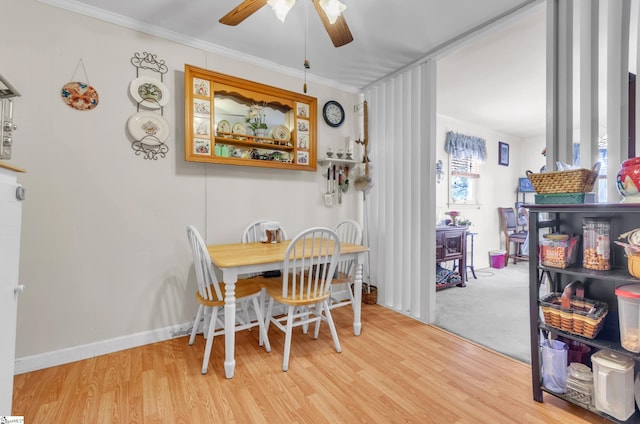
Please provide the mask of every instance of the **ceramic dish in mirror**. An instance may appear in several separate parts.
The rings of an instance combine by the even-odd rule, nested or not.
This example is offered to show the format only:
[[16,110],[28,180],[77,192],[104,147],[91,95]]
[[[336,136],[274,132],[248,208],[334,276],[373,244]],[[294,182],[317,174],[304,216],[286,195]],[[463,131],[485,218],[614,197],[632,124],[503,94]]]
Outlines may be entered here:
[[244,123],[240,122],[236,122],[233,126],[231,131],[233,134],[242,135],[246,135],[246,127]]
[[[231,133],[231,124],[226,120],[220,120],[216,128],[216,130],[218,134],[218,136],[227,136],[228,138],[228,134]],[[222,133],[226,133],[227,134],[222,134]]]
[[285,126],[283,125],[276,125],[272,130],[272,138],[278,141],[285,141],[285,142],[290,140],[291,136],[290,130]]

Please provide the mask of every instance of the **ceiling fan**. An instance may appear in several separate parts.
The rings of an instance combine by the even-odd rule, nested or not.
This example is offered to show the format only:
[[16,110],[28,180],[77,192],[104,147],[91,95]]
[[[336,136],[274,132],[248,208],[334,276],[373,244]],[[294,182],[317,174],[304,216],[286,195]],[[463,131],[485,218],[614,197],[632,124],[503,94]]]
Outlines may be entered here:
[[[308,0],[312,1],[319,16],[325,28],[335,47],[340,47],[353,41],[353,37],[341,12],[345,9],[339,10],[331,12],[327,7],[335,6],[341,4],[338,2],[333,2],[325,0]],[[240,4],[220,19],[219,22],[223,24],[233,26],[237,25],[246,19],[266,4],[270,4],[273,8],[279,18],[283,21],[286,14],[296,1],[294,0],[243,0]],[[279,2],[284,9],[279,9]],[[332,14],[329,17],[328,13]],[[329,12],[324,11],[329,10]]]

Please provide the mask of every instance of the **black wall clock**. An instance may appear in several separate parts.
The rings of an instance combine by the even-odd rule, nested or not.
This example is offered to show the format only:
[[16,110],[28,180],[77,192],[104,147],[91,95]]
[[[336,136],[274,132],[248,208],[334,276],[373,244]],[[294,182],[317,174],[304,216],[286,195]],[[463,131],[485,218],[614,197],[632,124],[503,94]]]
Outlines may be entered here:
[[324,104],[323,111],[323,117],[327,125],[332,127],[336,127],[341,126],[345,119],[345,113],[343,107],[337,101],[331,100]]

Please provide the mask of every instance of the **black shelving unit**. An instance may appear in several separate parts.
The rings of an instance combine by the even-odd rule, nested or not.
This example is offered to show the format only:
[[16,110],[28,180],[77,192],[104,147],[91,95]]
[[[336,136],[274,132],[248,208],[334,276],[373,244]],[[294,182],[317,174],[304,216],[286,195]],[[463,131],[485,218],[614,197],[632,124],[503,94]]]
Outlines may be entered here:
[[[627,260],[623,248],[612,242],[621,234],[640,227],[640,204],[591,204],[587,205],[526,205],[529,210],[530,252],[529,270],[530,274],[530,323],[532,379],[533,399],[543,403],[543,392],[584,408],[584,406],[563,395],[546,390],[542,385],[540,338],[540,333],[550,333],[586,344],[592,348],[592,352],[602,349],[612,350],[631,358],[638,364],[640,355],[628,351],[622,348],[620,341],[617,299],[615,295],[615,288],[624,284],[640,282],[627,272]],[[546,267],[539,264],[539,235],[546,230],[582,235],[582,223],[584,218],[606,218],[610,220],[611,252],[611,269],[607,271],[596,271],[582,267],[582,236],[578,251],[576,263],[565,269]],[[585,287],[585,298],[607,302],[609,310],[602,329],[593,340],[563,331],[545,324],[540,317],[540,287],[544,274],[552,292],[562,292],[565,286],[576,279],[582,281]],[[621,422],[610,416],[593,408],[587,409],[613,422]],[[640,413],[636,406],[636,412],[625,423],[640,423]]]

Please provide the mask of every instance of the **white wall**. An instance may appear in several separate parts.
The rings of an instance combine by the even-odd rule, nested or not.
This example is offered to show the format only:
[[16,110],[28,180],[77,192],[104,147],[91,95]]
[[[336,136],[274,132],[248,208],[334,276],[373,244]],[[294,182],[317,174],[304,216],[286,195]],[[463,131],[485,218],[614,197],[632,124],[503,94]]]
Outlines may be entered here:
[[[472,222],[471,231],[478,233],[474,238],[474,265],[476,269],[489,267],[489,250],[505,249],[497,207],[515,206],[518,178],[524,177],[527,168],[537,172],[544,162],[540,152],[544,145],[544,140],[541,148],[530,147],[528,141],[473,124],[461,121],[442,115],[438,115],[437,124],[437,158],[443,161],[444,176],[441,182],[436,185],[436,216],[438,220],[449,218],[443,213],[452,210],[458,211]],[[485,139],[488,159],[480,168],[479,206],[448,206],[448,154],[443,150],[448,130]],[[509,146],[509,166],[498,165],[498,142],[506,142]],[[532,149],[537,152],[537,156],[531,153]],[[526,200],[534,201],[531,197]]]
[[[323,203],[324,182],[320,167],[317,172],[292,171],[185,162],[183,139],[183,71],[185,63],[295,91],[302,91],[303,80],[282,73],[165,40],[29,0],[3,0],[3,11],[11,10],[11,19],[5,19],[0,27],[2,64],[0,71],[23,95],[15,100],[14,115],[18,129],[14,134],[13,164],[28,170],[19,180],[26,188],[23,221],[20,280],[27,288],[20,298],[16,355],[19,361],[31,360],[21,370],[56,361],[36,358],[62,352],[69,358],[102,352],[94,344],[109,343],[122,346],[169,337],[169,328],[191,321],[195,313],[195,283],[185,233],[186,224],[195,224],[210,243],[235,242],[248,222],[264,217],[282,221],[290,235],[312,225],[333,226],[341,217],[360,218],[362,198],[353,188],[344,196],[342,205],[327,209]],[[137,109],[128,94],[129,84],[137,75],[129,60],[134,54],[150,51],[165,61],[170,71],[163,77],[173,99],[163,112],[172,129],[168,157],[148,161],[133,153],[125,122]],[[319,157],[326,150],[325,145],[343,143],[346,137],[359,137],[359,117],[352,112],[358,95],[317,83],[309,78],[307,94],[318,98],[318,112],[329,98],[340,101],[347,113],[347,122],[337,130],[326,126],[318,115]],[[80,59],[84,62],[90,83],[100,94],[100,105],[92,111],[78,111],[66,106],[60,98],[60,88],[70,80]],[[80,67],[73,80],[85,79]]]

